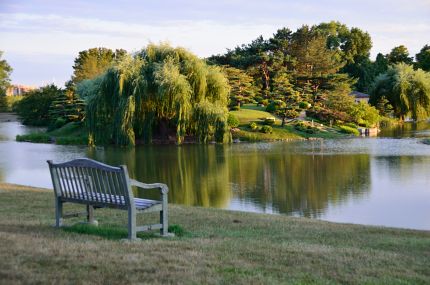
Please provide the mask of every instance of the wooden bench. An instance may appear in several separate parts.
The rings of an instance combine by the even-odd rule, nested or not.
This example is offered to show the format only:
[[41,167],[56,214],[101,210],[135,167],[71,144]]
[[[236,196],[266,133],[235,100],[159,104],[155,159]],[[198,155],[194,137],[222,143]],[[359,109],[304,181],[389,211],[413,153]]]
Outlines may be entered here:
[[[48,160],[55,196],[55,205],[56,227],[62,226],[62,218],[74,217],[86,214],[88,223],[94,224],[98,223],[94,220],[94,208],[114,208],[128,211],[128,238],[132,240],[136,238],[136,232],[159,229],[162,236],[169,236],[168,231],[168,197],[167,199],[168,187],[164,184],[159,183],[149,184],[145,184],[129,178],[127,168],[124,164],[118,167],[113,167],[90,159],[83,158],[61,163],[54,163]],[[135,198],[131,186],[146,189],[152,189],[157,188],[160,190],[161,200],[152,200]],[[160,212],[160,223],[156,224],[140,226],[136,226],[136,214],[140,213],[155,212]],[[68,202],[82,204],[86,205],[86,212],[82,213],[63,214],[63,204]]]

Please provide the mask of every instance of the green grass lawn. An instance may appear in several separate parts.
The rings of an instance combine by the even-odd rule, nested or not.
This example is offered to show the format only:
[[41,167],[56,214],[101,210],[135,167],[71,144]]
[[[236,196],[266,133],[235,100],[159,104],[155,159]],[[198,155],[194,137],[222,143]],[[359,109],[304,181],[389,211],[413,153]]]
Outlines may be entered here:
[[[242,106],[240,110],[236,111],[231,111],[229,112],[238,118],[240,122],[240,132],[234,134],[234,138],[238,138],[243,141],[274,141],[281,140],[283,141],[312,138],[324,138],[328,139],[333,138],[341,138],[347,136],[341,133],[338,129],[325,126],[319,129],[315,129],[315,132],[311,134],[297,130],[293,127],[294,122],[288,123],[283,127],[281,125],[281,119],[268,112],[266,112],[264,107],[257,106],[256,104],[247,104]],[[275,117],[276,121],[272,128],[273,128],[273,132],[269,134],[263,133],[259,131],[252,131],[248,126],[250,122],[256,122],[261,127],[266,117]],[[306,119],[313,120],[308,118]]]
[[[169,205],[169,223],[183,230],[183,234],[173,238],[164,239],[151,235],[143,235],[144,240],[132,243],[121,241],[125,234],[126,212],[115,210],[97,210],[96,214],[100,227],[93,229],[80,225],[61,230],[51,227],[54,222],[53,193],[26,187],[0,183],[0,283],[7,284],[25,283],[46,284],[68,283],[109,284],[128,284],[137,283],[160,284],[182,283],[189,284],[430,284],[430,232],[345,224],[339,224],[308,219],[291,217]],[[141,215],[146,223],[156,216]],[[70,224],[79,221],[75,219]]]
[[54,130],[50,132],[37,133],[33,133],[22,135],[17,135],[16,140],[21,142],[46,143],[54,142],[60,145],[88,145],[88,135],[85,130],[81,122],[71,122],[58,129]]

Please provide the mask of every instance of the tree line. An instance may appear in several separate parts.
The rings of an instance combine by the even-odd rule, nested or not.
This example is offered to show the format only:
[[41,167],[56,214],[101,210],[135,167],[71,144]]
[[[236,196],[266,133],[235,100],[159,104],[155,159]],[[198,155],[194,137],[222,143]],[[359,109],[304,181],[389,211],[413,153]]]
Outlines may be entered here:
[[[132,55],[121,49],[115,51],[105,48],[94,48],[80,52],[75,60],[72,76],[63,89],[50,85],[31,92],[17,104],[15,108],[26,124],[49,125],[53,130],[69,122],[81,122],[88,129],[91,144],[107,144],[132,145],[139,142],[150,142],[156,140],[172,140],[181,143],[192,137],[201,142],[212,140],[223,142],[230,141],[228,110],[236,110],[246,103],[259,104],[285,121],[298,116],[304,109],[308,116],[327,122],[350,122],[357,125],[370,126],[377,124],[382,117],[421,120],[430,117],[430,46],[425,45],[413,59],[405,46],[394,47],[389,54],[378,54],[375,60],[370,60],[371,38],[369,34],[357,28],[350,28],[338,22],[330,22],[312,26],[303,25],[294,32],[287,28],[278,29],[272,37],[265,39],[261,36],[251,42],[229,50],[225,53],[201,59],[184,49],[171,47],[167,44],[151,45]],[[9,81],[10,67],[3,59],[0,63],[0,86],[3,93]],[[355,103],[350,90],[370,93],[370,104]]]

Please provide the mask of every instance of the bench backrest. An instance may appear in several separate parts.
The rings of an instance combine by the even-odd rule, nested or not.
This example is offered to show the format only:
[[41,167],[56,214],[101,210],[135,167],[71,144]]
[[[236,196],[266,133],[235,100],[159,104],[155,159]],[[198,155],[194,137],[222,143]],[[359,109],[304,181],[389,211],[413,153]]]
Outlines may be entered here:
[[86,202],[94,204],[127,208],[132,202],[134,198],[132,193],[126,166],[114,167],[89,159],[83,158],[56,164],[51,161],[48,161],[49,166],[54,189],[56,196],[67,200],[79,202]]

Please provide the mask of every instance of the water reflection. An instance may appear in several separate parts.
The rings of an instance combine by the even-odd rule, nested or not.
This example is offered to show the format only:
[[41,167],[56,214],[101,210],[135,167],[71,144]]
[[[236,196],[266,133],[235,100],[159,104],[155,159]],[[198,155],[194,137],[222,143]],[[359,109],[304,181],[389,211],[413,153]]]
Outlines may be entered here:
[[109,148],[89,151],[87,156],[114,165],[123,164],[127,165],[130,175],[141,181],[151,182],[162,181],[169,185],[171,190],[169,193],[169,201],[175,203],[196,206],[227,208],[230,200],[231,194],[229,183],[228,166],[226,162],[226,148],[222,146],[185,146],[181,147],[169,146],[149,146],[127,149]]
[[383,137],[393,137],[397,138],[412,137],[430,137],[430,121],[423,121],[419,122],[410,122],[402,124],[389,128],[382,129],[378,136]]
[[319,217],[329,203],[339,203],[353,196],[357,200],[368,191],[370,182],[369,167],[369,155],[332,155],[328,156],[316,155],[285,154],[281,156],[256,156],[252,159],[246,161],[238,160],[231,165],[232,173],[232,181],[242,181],[236,185],[242,198],[258,201],[263,205],[270,204],[272,209],[276,209],[277,212],[292,214],[309,217]]
[[269,210],[276,212],[300,215],[310,217],[318,217],[326,208],[329,203],[339,203],[353,196],[357,200],[368,191],[370,182],[369,155],[316,155],[296,154],[288,152],[283,149],[261,152],[259,147],[253,149],[248,146],[243,150],[238,146],[233,147],[211,146],[193,146],[171,147],[153,146],[141,148],[125,149],[110,148],[88,151],[87,156],[115,165],[120,164],[126,164],[131,175],[142,181],[165,181],[172,189],[168,196],[171,202],[180,204],[209,207],[230,208],[232,196],[246,202],[251,202],[261,211]]
[[[423,218],[430,216],[428,204],[430,200],[430,146],[419,143],[420,139],[412,138],[401,139],[381,138],[314,141],[287,143],[236,144],[224,146],[217,145],[149,146],[130,148],[62,146],[43,144],[20,143],[13,141],[16,134],[31,131],[15,122],[0,123],[0,133],[4,139],[0,141],[0,181],[52,188],[45,160],[64,161],[80,157],[88,157],[114,165],[125,164],[128,168],[130,176],[144,182],[164,182],[170,186],[169,202],[197,206],[284,214],[318,218],[334,221],[384,225],[425,229],[430,229],[430,220]],[[150,197],[157,195],[156,190],[148,193]],[[136,194],[142,197],[145,193],[136,190]]]

